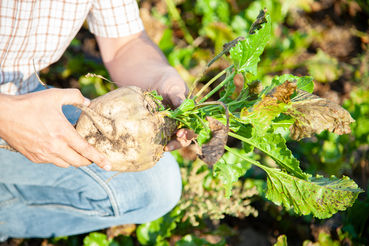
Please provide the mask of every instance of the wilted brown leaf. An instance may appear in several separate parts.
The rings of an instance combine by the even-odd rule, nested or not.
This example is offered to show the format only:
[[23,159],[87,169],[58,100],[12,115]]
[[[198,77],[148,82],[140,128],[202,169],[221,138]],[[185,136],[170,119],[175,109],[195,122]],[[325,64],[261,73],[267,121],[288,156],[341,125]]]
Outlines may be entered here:
[[262,89],[262,85],[260,81],[258,80],[256,80],[248,84],[249,93],[256,96],[261,93]]
[[259,103],[254,106],[254,110],[257,110],[262,109],[266,107],[275,106],[279,103],[283,103],[287,104],[291,101],[291,96],[295,91],[297,87],[295,83],[287,81],[284,82],[284,83],[276,87],[262,99]]
[[350,125],[354,120],[349,113],[339,105],[326,99],[318,97],[318,96],[304,92],[298,91],[304,95],[296,97],[304,100],[300,101],[297,101],[292,104],[292,108],[285,113],[295,118],[295,123],[290,127],[291,137],[296,140],[299,140],[303,138],[310,137],[315,133],[319,133],[326,129],[336,134],[347,134],[351,132]]
[[260,135],[269,129],[271,125],[273,120],[286,110],[291,101],[291,97],[296,90],[296,84],[288,81],[287,81],[282,84],[276,87],[267,94],[257,103],[253,107],[249,112],[249,108],[245,108],[241,111],[240,118],[249,122],[254,125],[255,129]]
[[295,92],[297,87],[296,83],[294,83],[289,81],[285,81],[284,83],[276,87],[272,92],[272,96],[274,97],[280,102],[286,103],[286,104],[290,102],[291,95]]
[[201,152],[203,153],[198,157],[202,160],[206,163],[206,164],[211,165],[215,164],[223,154],[224,152],[224,147],[227,141],[228,137],[228,128],[220,122],[216,120],[211,117],[207,117],[208,123],[209,121],[209,126],[212,133],[212,137],[210,141],[207,143],[202,145]]
[[106,233],[109,240],[120,235],[129,236],[136,230],[136,225],[134,224],[124,224],[126,225],[121,225],[115,226],[108,228]]

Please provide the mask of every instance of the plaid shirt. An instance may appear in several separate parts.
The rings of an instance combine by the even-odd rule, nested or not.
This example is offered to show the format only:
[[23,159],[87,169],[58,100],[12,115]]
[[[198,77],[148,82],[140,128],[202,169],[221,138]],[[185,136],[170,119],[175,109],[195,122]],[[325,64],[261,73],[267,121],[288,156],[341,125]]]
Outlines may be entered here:
[[37,71],[43,69],[59,59],[79,30],[84,22],[86,18],[91,32],[98,36],[112,38],[126,36],[143,30],[142,20],[139,17],[139,12],[137,4],[135,0],[0,0],[0,93],[11,94],[15,95],[27,93],[37,87],[38,82],[34,73],[33,60]]

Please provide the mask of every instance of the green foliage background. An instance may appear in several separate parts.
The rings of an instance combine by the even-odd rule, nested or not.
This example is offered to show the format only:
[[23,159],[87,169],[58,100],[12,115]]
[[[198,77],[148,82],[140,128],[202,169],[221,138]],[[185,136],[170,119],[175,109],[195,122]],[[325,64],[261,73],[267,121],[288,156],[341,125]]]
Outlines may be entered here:
[[[316,2],[311,0],[259,0],[255,1],[239,0],[167,0],[157,1],[141,0],[139,3],[146,30],[190,87],[209,61],[223,49],[223,45],[239,36],[246,36],[251,25],[262,8],[266,7],[273,23],[271,40],[266,46],[257,70],[250,69],[249,79],[260,80],[264,87],[272,84],[272,76],[287,73],[301,76],[310,75],[314,78],[315,94],[335,100],[348,110],[356,122],[352,124],[352,134],[340,136],[326,132],[299,142],[289,140],[287,144],[296,158],[300,160],[305,172],[339,176],[346,175],[355,180],[366,193],[360,195],[353,207],[327,220],[318,220],[308,216],[300,217],[267,201],[264,191],[266,186],[265,175],[258,169],[228,154],[219,163],[218,168],[222,168],[222,163],[240,163],[240,173],[229,172],[229,175],[241,176],[241,180],[229,185],[233,187],[233,195],[227,199],[220,177],[215,175],[199,160],[194,161],[187,152],[173,152],[181,166],[184,188],[184,193],[178,206],[169,213],[155,221],[142,225],[137,225],[137,229],[119,236],[109,237],[107,231],[93,232],[89,234],[48,240],[49,244],[64,245],[249,245],[241,235],[250,229],[254,235],[262,234],[265,239],[259,239],[255,245],[287,245],[287,241],[290,245],[369,245],[369,196],[367,191],[369,171],[369,84],[369,14],[368,1],[341,1],[333,4],[329,1]],[[104,94],[115,86],[96,77],[84,77],[88,72],[108,77],[97,51],[96,43],[86,29],[82,29],[61,60],[42,73],[43,79],[60,87],[77,87],[87,96],[91,98]],[[212,65],[200,81],[199,87],[230,64],[229,58],[224,57]],[[235,140],[232,145],[237,151],[250,154],[253,159],[273,165],[273,161],[261,152],[251,153],[246,145],[241,146]],[[334,42],[330,36],[336,28],[344,45]]]

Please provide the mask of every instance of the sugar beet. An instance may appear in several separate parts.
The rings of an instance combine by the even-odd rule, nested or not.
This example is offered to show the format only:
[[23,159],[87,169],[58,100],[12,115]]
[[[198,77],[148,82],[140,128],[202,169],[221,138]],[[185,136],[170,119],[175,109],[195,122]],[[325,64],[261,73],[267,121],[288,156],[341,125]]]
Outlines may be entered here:
[[150,94],[143,92],[140,88],[131,86],[119,88],[93,100],[88,108],[84,108],[80,118],[77,123],[76,128],[80,135],[84,138],[97,149],[107,155],[112,164],[112,170],[124,172],[139,171],[147,169],[155,165],[162,155],[164,146],[168,141],[177,127],[174,121],[164,116],[163,112],[157,112],[158,106]]

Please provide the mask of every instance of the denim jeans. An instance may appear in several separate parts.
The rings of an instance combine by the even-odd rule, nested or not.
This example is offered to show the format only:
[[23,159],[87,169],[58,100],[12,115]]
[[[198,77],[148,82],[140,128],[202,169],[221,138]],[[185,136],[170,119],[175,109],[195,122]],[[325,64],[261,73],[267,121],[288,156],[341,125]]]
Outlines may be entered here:
[[[105,228],[116,225],[134,223],[144,223],[160,217],[172,209],[179,200],[182,186],[178,164],[170,153],[165,153],[162,159],[152,168],[144,171],[118,174],[114,172],[105,171],[94,164],[84,167],[77,168],[73,167],[61,168],[51,164],[35,164],[18,152],[13,152],[0,148],[0,238],[13,237],[27,238],[32,237],[48,237],[78,234]],[[72,106],[63,107],[64,114],[74,124],[79,116],[80,111]],[[42,90],[41,86],[36,90]]]

